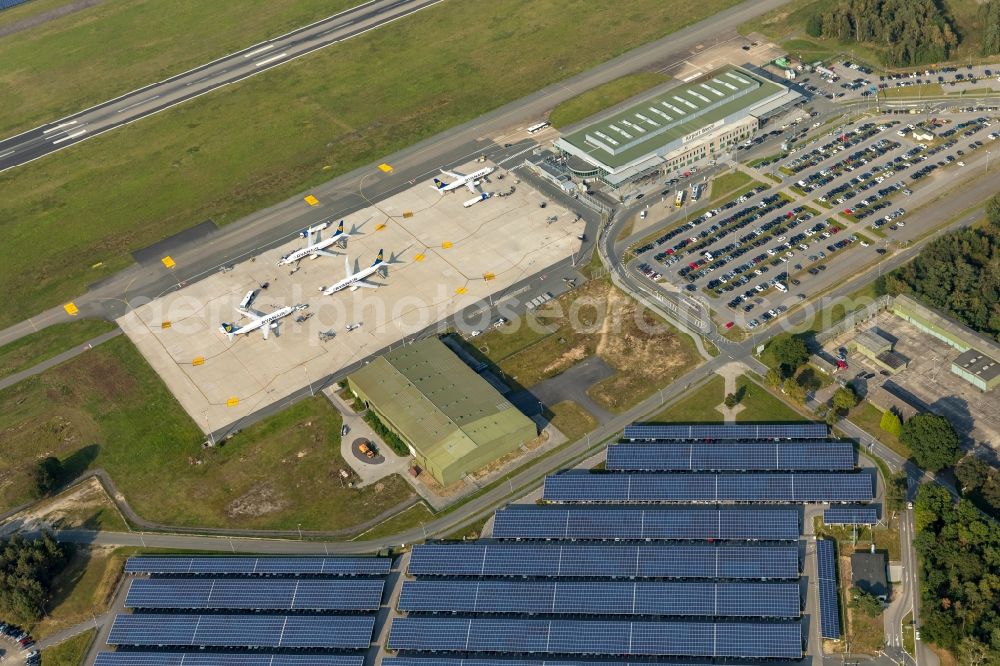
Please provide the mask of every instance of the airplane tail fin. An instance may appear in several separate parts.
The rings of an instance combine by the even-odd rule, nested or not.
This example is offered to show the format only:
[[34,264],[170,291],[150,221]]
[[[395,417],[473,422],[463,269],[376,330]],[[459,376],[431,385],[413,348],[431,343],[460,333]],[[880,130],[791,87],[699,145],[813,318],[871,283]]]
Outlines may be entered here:
[[441,189],[443,189],[446,185],[446,183],[445,183],[438,178],[436,176],[434,179],[433,177],[433,182],[436,188],[440,190]]
[[382,249],[380,249],[376,258],[374,262],[373,261],[373,266],[382,263],[383,261],[384,254]]
[[220,326],[220,331],[225,334],[230,341],[233,339],[236,330],[233,324],[226,322],[222,322]]
[[343,233],[344,231],[344,220],[340,220],[337,230],[337,233]]

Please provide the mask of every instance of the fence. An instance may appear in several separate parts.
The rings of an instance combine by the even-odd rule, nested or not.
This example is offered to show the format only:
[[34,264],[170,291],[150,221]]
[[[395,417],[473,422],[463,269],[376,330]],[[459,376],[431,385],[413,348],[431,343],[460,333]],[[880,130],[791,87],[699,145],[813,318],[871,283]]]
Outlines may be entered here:
[[823,344],[845,332],[873,318],[880,312],[890,308],[895,298],[890,295],[883,295],[867,306],[861,309],[846,314],[844,319],[815,335],[818,343]]

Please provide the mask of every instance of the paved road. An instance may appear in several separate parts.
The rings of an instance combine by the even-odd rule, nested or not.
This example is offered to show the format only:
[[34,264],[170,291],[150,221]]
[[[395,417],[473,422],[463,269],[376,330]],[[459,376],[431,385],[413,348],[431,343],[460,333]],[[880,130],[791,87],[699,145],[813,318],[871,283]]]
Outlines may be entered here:
[[116,329],[100,335],[92,339],[31,367],[25,370],[0,379],[0,391],[32,376],[39,374],[90,349],[122,334],[122,329]]
[[[243,259],[288,241],[301,229],[328,216],[343,216],[367,206],[371,200],[382,199],[436,174],[439,167],[452,167],[491,151],[490,157],[498,161],[527,149],[527,144],[504,151],[484,137],[503,141],[504,133],[529,125],[559,103],[583,91],[634,71],[679,62],[711,45],[737,38],[736,27],[745,21],[784,4],[787,0],[749,0],[706,20],[628,52],[612,60],[384,158],[395,170],[390,174],[379,173],[374,162],[310,190],[322,203],[313,209],[304,205],[299,195],[233,223],[206,236],[168,248],[178,265],[171,273],[159,264],[158,257],[148,264],[136,264],[99,283],[74,300],[82,315],[116,319],[127,311],[127,303],[153,297],[181,283],[194,281],[217,270],[219,266]],[[61,307],[54,307],[0,332],[0,345],[6,344],[37,329],[71,319]],[[515,157],[507,166],[515,165],[523,157]]]
[[333,44],[346,40],[435,4],[442,0],[370,0],[358,6],[268,41],[257,44],[219,59],[28,131],[0,142],[0,172],[21,165],[103,133],[136,121],[227,85],[247,78]]

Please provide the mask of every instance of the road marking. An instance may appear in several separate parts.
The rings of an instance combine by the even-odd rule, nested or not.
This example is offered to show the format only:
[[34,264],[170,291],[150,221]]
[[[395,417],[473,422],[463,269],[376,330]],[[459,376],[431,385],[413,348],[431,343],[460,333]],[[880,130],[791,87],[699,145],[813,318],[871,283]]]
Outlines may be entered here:
[[264,46],[244,55],[244,58],[249,58],[253,56],[264,52],[274,47],[274,44],[268,44]]
[[279,60],[287,56],[287,53],[284,52],[256,62],[254,64],[255,67],[259,67],[277,60]]
[[53,145],[81,136],[87,132],[86,128],[78,131],[61,138],[53,141]]
[[10,155],[15,153],[17,151],[13,150],[10,150],[10,151],[0,154],[0,158],[2,158]]
[[64,123],[57,126],[43,131],[43,135],[52,132],[57,131],[65,127],[75,125],[78,121],[75,120]]
[[121,113],[128,110],[145,103],[156,99],[160,97],[160,95],[156,95],[151,97],[141,100],[123,108],[115,112],[117,113]]
[[207,76],[206,76],[192,82],[185,84],[185,88],[196,84],[206,80],[211,77]]

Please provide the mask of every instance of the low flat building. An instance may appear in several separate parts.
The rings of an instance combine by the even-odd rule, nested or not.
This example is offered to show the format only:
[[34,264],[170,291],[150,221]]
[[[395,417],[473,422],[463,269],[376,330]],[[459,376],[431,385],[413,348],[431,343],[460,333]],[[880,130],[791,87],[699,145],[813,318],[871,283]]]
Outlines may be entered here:
[[735,150],[737,144],[750,138],[759,127],[761,119],[802,100],[799,94],[739,67],[727,66],[657,93],[642,101],[562,136],[554,144],[560,151],[577,159],[567,162],[576,175],[583,178],[596,177],[614,187],[619,187],[636,178],[658,171],[667,174]]
[[961,354],[952,361],[951,371],[985,392],[991,390],[1000,383],[1000,362],[975,349],[969,349]]
[[518,410],[491,385],[477,374],[435,336],[406,345],[377,358],[347,378],[349,390],[379,417],[381,421],[404,441],[418,464],[444,486],[451,485],[471,473],[517,449],[537,436],[536,424]]
[[892,308],[893,313],[916,327],[920,330],[937,338],[961,352],[951,365],[951,371],[984,391],[990,390],[1000,383],[1000,371],[997,366],[997,362],[1000,357],[1000,345],[960,323],[942,314],[906,295],[895,296]]
[[851,555],[852,585],[885,601],[888,596],[887,562],[885,554],[881,552],[873,552],[864,551],[855,553]]
[[894,394],[885,388],[884,385],[876,385],[869,389],[865,397],[868,402],[882,412],[893,411],[904,422],[921,411],[920,409],[901,397]]

